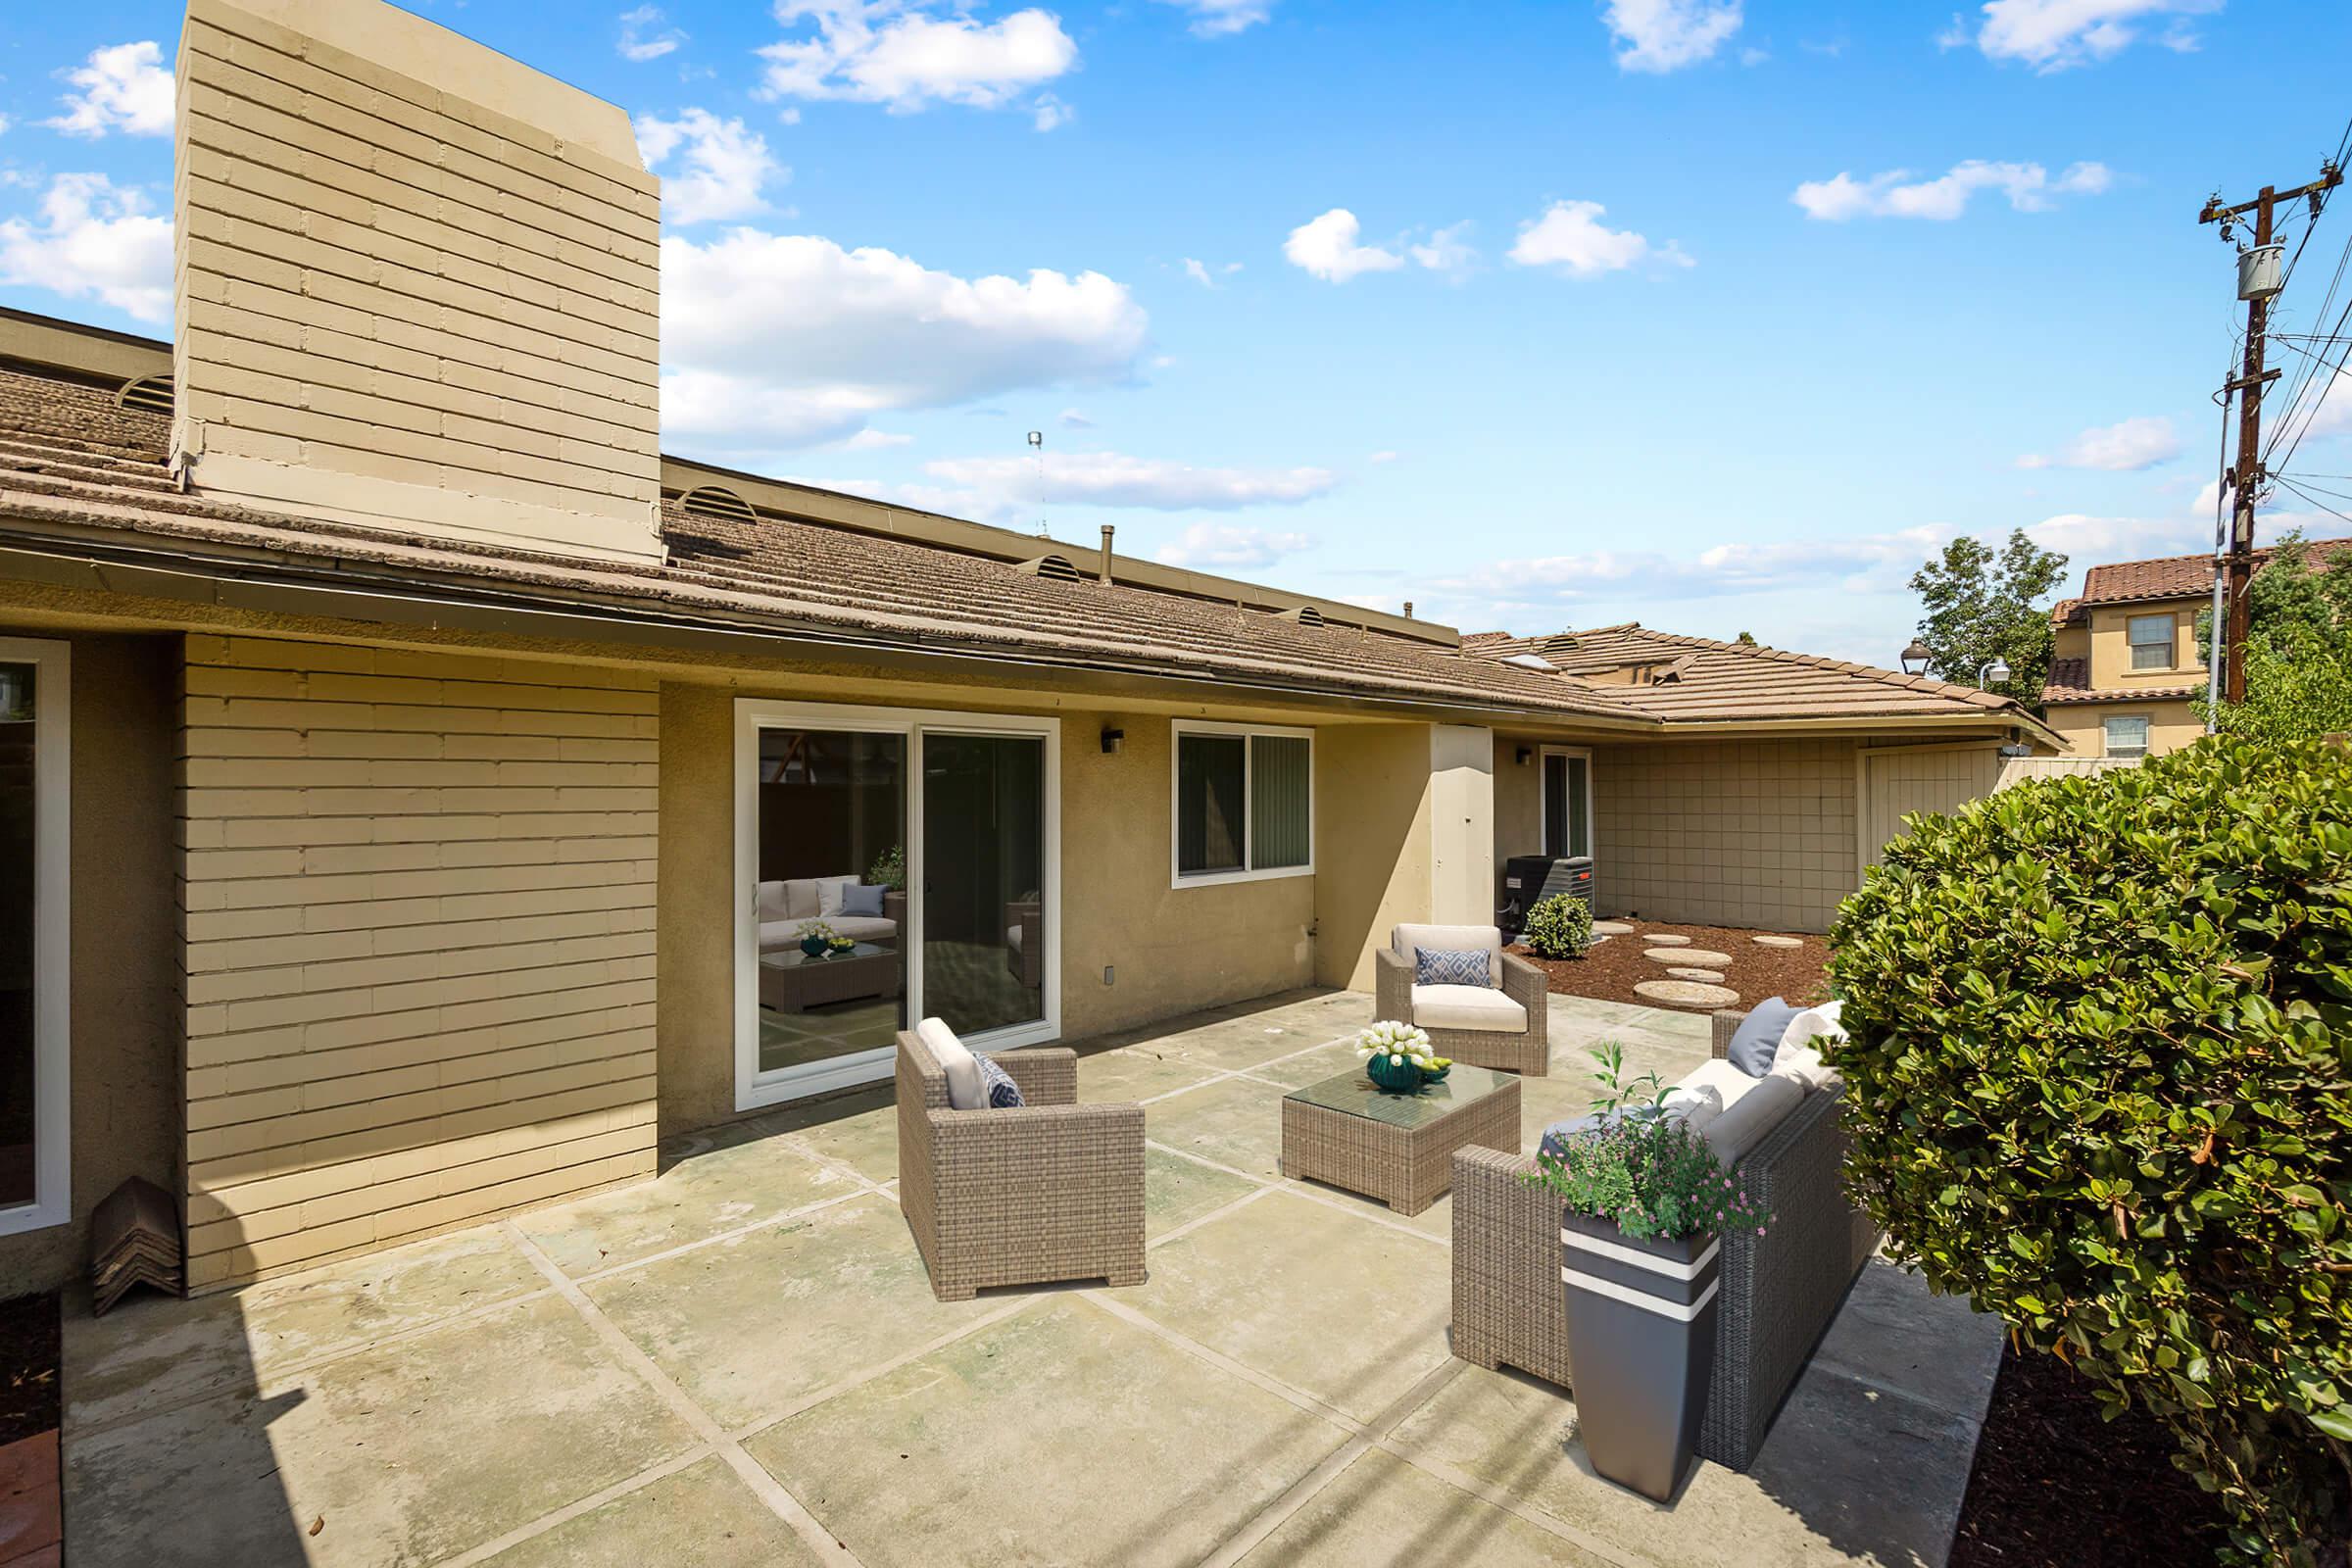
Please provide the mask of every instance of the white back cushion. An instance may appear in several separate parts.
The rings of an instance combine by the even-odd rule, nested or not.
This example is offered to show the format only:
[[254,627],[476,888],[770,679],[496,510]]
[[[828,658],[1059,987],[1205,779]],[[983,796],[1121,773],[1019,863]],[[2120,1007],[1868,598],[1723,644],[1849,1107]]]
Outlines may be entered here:
[[1799,1012],[1787,1025],[1772,1061],[1770,1073],[1791,1077],[1806,1089],[1835,1088],[1843,1081],[1834,1068],[1828,1066],[1813,1042],[1824,1035],[1839,1042],[1849,1038],[1839,1021],[1842,1004],[1835,1002]]
[[1756,1080],[1751,1088],[1703,1129],[1701,1133],[1725,1167],[1731,1166],[1767,1137],[1804,1099],[1805,1090],[1792,1078],[1769,1076]]
[[1501,976],[1500,955],[1502,946],[1499,928],[1495,926],[1398,924],[1393,934],[1393,950],[1409,963],[1416,963],[1416,949],[1458,951],[1482,949],[1490,953],[1490,980],[1499,987]]
[[784,883],[787,917],[801,919],[818,917],[819,900],[814,879],[789,879]]
[[758,919],[763,922],[788,918],[784,882],[780,881],[763,881],[757,884],[757,898]]
[[829,919],[842,912],[843,890],[858,880],[853,876],[815,878],[818,900],[818,917]]
[[946,1079],[951,1108],[958,1109],[987,1109],[986,1092],[976,1057],[942,1019],[931,1017],[919,1021],[916,1031],[942,1068]]

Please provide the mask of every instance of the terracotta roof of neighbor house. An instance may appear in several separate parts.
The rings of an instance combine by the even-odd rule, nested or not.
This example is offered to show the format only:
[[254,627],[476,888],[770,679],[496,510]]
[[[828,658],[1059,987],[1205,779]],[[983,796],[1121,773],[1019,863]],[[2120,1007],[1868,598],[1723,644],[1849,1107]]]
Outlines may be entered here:
[[2065,658],[2053,661],[2042,694],[2043,703],[2050,705],[2177,700],[2202,695],[2206,690],[2205,682],[2172,686],[2099,690],[2088,687],[2089,662],[2082,658]]
[[[2062,601],[2051,610],[2052,624],[2064,625],[2088,606],[2211,595],[2213,584],[2213,555],[2205,553],[2093,565],[2086,569],[2082,596]],[[2352,537],[2310,541],[2309,546],[2319,560],[2330,560],[2340,551],[2352,548]],[[2276,551],[2267,547],[2252,552],[2257,567],[2266,563]]]
[[1592,676],[1640,665],[1653,666],[1669,677],[1647,685],[1601,688],[1622,694],[1642,710],[1670,720],[1737,720],[1786,716],[1869,718],[1964,712],[2021,711],[2011,698],[1862,664],[1749,645],[1664,633],[1629,623],[1530,639],[1484,634],[1464,639],[1464,648],[1480,658],[1501,660],[1527,655],[1540,657],[1569,676]]
[[747,524],[689,514],[667,500],[662,516],[669,560],[662,564],[597,563],[319,522],[183,495],[167,467],[168,417],[119,405],[111,388],[62,376],[0,368],[0,514],[32,523],[135,536],[146,545],[246,553],[244,565],[356,585],[386,575],[446,590],[486,586],[562,595],[568,603],[623,608],[783,634],[832,631],[890,645],[1339,695],[1520,710],[1643,725],[1647,716],[1621,694],[1463,655],[1454,645],[1345,625],[1306,626],[1267,612],[1171,592],[1029,575],[1005,561],[766,514]]

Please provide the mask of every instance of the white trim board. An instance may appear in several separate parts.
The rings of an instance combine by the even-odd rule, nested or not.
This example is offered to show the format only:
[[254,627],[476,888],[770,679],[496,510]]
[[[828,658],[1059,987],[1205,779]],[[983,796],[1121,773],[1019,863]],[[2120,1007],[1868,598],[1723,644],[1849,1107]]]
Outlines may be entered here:
[[0,1209],[0,1236],[49,1228],[71,1220],[71,650],[65,642],[0,637],[0,662],[29,664],[35,669],[33,1004],[34,1096],[34,1197],[31,1202]]

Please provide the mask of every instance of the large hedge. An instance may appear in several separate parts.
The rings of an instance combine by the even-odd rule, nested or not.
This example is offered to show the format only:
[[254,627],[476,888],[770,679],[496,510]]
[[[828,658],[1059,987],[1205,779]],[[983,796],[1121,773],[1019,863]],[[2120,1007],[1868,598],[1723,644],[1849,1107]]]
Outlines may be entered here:
[[2004,1317],[2024,1344],[2056,1353],[2094,1379],[2111,1413],[2136,1402],[2166,1421],[2180,1442],[2180,1463],[2228,1507],[2237,1561],[2301,1564],[2347,1561],[2345,1503],[2352,1488],[2352,754],[2323,741],[2272,746],[2223,737],[2128,770],[2022,785],[1944,816],[1917,817],[1840,912],[1832,968],[1853,1038],[1834,1057],[1850,1085],[1854,1181],[1871,1210],[1935,1286]]

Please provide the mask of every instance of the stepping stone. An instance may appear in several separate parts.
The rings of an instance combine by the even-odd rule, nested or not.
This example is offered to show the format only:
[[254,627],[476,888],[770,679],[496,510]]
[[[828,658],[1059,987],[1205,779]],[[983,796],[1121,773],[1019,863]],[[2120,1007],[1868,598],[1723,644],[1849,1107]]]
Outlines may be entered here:
[[1802,939],[1788,936],[1764,934],[1752,937],[1754,944],[1775,948],[1792,949],[1802,947]]
[[1630,922],[1611,920],[1600,920],[1593,922],[1592,929],[1596,935],[1626,935],[1634,932],[1637,928]]
[[1740,1000],[1738,993],[1728,987],[1682,979],[1668,979],[1639,982],[1634,987],[1637,994],[1652,1000],[1690,1007],[1715,1007],[1735,1004]]
[[1689,936],[1666,934],[1653,934],[1644,939],[1653,946],[1688,946],[1692,941]]
[[1674,978],[1715,985],[1722,985],[1726,978],[1725,974],[1712,969],[1696,967],[1673,966],[1667,969],[1667,973]]
[[1659,962],[1669,964],[1687,964],[1722,967],[1732,963],[1731,956],[1722,953],[1694,948],[1670,948],[1646,951],[1644,956]]

